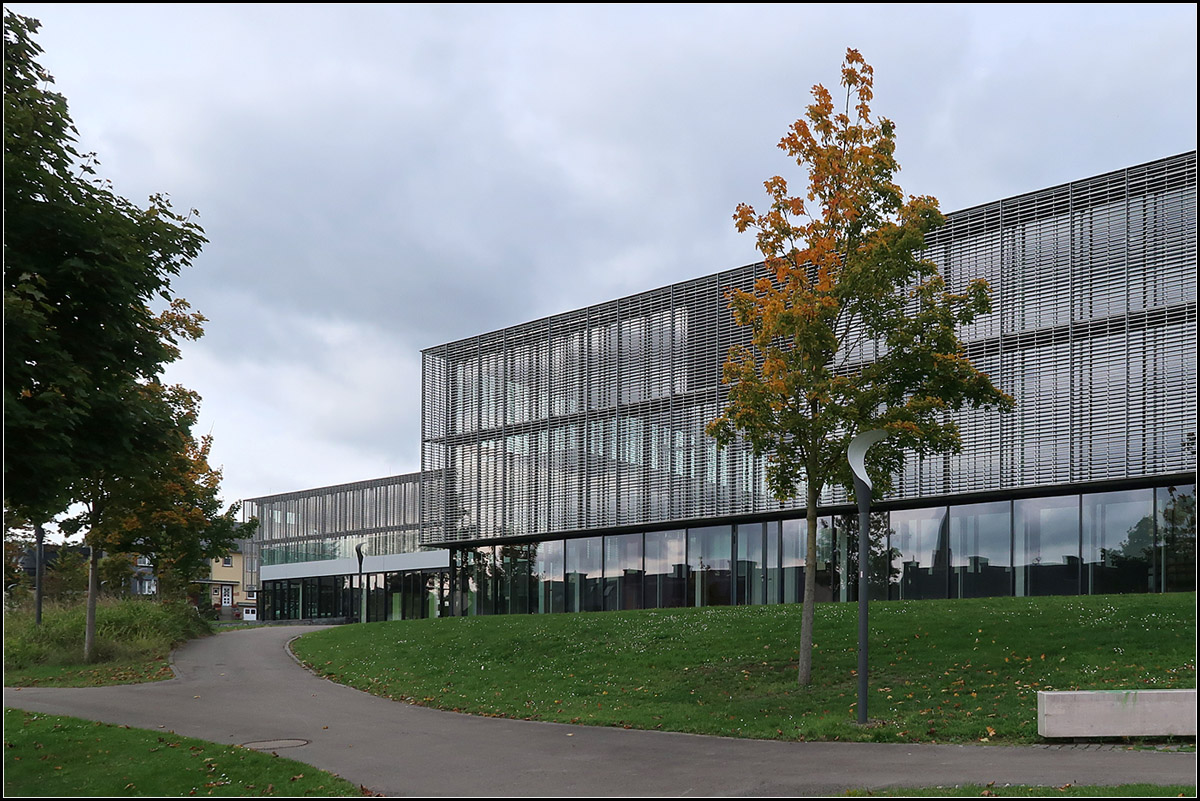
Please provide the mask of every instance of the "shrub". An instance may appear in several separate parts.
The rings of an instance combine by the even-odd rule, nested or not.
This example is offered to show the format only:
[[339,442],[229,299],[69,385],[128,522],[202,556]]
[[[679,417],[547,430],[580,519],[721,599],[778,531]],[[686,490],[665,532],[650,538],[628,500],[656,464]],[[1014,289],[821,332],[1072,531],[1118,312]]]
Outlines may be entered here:
[[[102,662],[141,658],[147,654],[165,651],[188,639],[210,633],[212,628],[189,605],[177,602],[160,603],[141,599],[106,599],[99,602],[96,615],[96,662]],[[51,603],[44,606],[42,626],[35,626],[33,612],[27,609],[15,610],[5,614],[4,641],[6,667],[19,670],[37,665],[71,665],[80,663],[82,656],[86,608],[82,603]]]

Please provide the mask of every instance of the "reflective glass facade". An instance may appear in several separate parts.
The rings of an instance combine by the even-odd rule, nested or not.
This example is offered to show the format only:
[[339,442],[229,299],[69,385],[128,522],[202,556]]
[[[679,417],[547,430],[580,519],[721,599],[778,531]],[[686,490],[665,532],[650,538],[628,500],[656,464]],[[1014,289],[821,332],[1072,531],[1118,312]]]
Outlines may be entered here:
[[[720,371],[729,346],[745,339],[726,307],[730,288],[750,288],[763,265],[751,265],[424,350],[420,473],[246,502],[260,520],[265,616],[387,619],[425,614],[509,614],[799,602],[804,595],[805,531],[802,501],[778,502],[766,490],[762,463],[739,442],[719,451],[703,430],[726,401]],[[961,331],[968,356],[1017,402],[1012,414],[967,411],[957,415],[964,446],[959,455],[907,459],[891,495],[878,500],[870,523],[871,598],[904,599],[1191,590],[1195,588],[1196,284],[1196,153],[1189,153],[950,214],[926,244],[952,291],[979,277],[990,281],[994,310]],[[857,599],[857,522],[841,488],[833,487],[820,498],[815,593],[823,602]],[[277,571],[351,558],[361,543],[374,554],[449,548],[445,569],[296,578]],[[876,345],[867,342],[856,356],[869,361]]]
[[368,622],[436,617],[448,614],[447,602],[450,596],[447,571],[430,570],[381,573],[319,576],[265,581],[259,602],[260,619],[264,621],[305,620],[344,622]]
[[[1195,485],[1176,486],[876,512],[872,514],[869,576],[872,599],[900,600],[1023,595],[1061,595],[1194,589]],[[589,536],[518,544],[454,549],[451,581],[456,593],[452,613],[464,615],[794,603],[803,600],[805,519]],[[821,518],[818,530],[817,599],[824,602],[857,600],[858,521],[855,513]],[[1180,569],[1185,563],[1192,568],[1189,577]]]
[[[960,455],[908,460],[888,501],[905,502],[951,496],[1042,494],[1054,486],[1181,479],[1193,469],[1196,410],[1196,184],[1194,152],[957,212],[927,240],[927,256],[938,263],[952,291],[982,277],[992,286],[994,309],[962,331],[968,356],[1016,401],[1015,412],[969,411],[958,414],[964,446]],[[765,488],[763,464],[739,443],[719,451],[703,429],[726,401],[720,370],[729,347],[747,335],[732,322],[725,295],[734,287],[748,289],[764,267],[751,265],[424,350],[423,356],[421,541],[440,545],[675,525],[679,521],[730,519],[801,510],[801,499],[780,505]],[[1019,586],[1034,594],[1055,543],[1042,533],[1053,512],[1023,507]],[[922,560],[939,533],[908,527],[902,559]],[[844,489],[828,488],[820,502],[831,509],[847,502]],[[928,580],[941,582],[951,566],[929,564]],[[876,346],[868,341],[857,355],[869,361]]]

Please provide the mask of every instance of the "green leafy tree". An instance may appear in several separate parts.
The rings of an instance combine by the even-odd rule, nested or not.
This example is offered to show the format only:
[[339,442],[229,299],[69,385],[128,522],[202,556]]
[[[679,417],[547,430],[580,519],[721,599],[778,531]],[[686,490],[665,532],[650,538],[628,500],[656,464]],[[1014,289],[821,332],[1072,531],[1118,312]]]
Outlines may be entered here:
[[25,572],[23,562],[27,556],[36,546],[35,536],[30,522],[15,515],[6,507],[4,511],[4,591],[6,596],[13,597],[24,592],[28,588],[33,586],[34,577]]
[[148,455],[169,450],[175,420],[168,405],[157,402],[159,373],[179,355],[178,342],[201,336],[203,319],[171,292],[171,279],[194,260],[206,240],[192,213],[177,215],[164,195],[153,195],[144,209],[115,194],[107,183],[95,178],[95,155],[79,153],[65,97],[49,89],[54,79],[36,62],[41,49],[33,39],[40,23],[4,10],[5,125],[4,244],[6,504],[39,525],[79,502],[89,508],[80,524],[92,549],[85,653],[93,640],[100,551],[112,528],[105,519],[109,497],[122,497],[152,466]]
[[166,393],[178,416],[169,445],[153,459],[149,471],[108,497],[105,539],[123,551],[152,555],[160,597],[172,600],[184,599],[189,584],[208,575],[211,561],[234,550],[236,539],[252,536],[256,521],[243,525],[238,523],[240,503],[224,509],[219,494],[221,471],[208,464],[213,440],[208,436],[197,439],[190,433],[199,400],[193,392],[171,386]]
[[722,378],[730,388],[726,408],[707,428],[722,446],[741,436],[757,455],[767,457],[766,477],[771,490],[781,501],[803,494],[807,509],[807,551],[798,679],[803,686],[810,682],[816,574],[817,506],[823,489],[833,483],[853,488],[845,453],[850,439],[861,430],[885,428],[892,436],[870,450],[868,464],[876,487],[885,491],[908,451],[919,455],[952,452],[961,447],[959,429],[947,412],[967,406],[1009,408],[1013,402],[966,358],[955,330],[991,308],[987,283],[976,280],[962,293],[949,293],[934,263],[920,257],[925,234],[944,222],[933,197],[906,197],[892,179],[899,167],[895,157],[895,127],[889,119],[872,117],[873,71],[856,50],[848,50],[842,67],[845,107],[837,112],[830,92],[817,84],[805,117],[794,123],[778,145],[808,173],[808,190],[803,196],[791,195],[786,179],[776,176],[764,182],[771,203],[765,213],[741,203],[733,216],[739,231],[753,230],[768,273],[749,291],[733,291],[730,300],[735,323],[750,330],[750,345],[731,348]]
[[127,553],[112,553],[104,556],[99,560],[98,573],[103,590],[106,595],[117,597],[122,597],[130,594],[132,579],[135,571],[134,564],[134,556]]
[[[5,313],[5,498],[36,523],[55,515],[77,499],[76,482],[98,467],[110,470],[120,459],[137,461],[133,442],[143,423],[136,400],[138,385],[155,379],[164,365],[178,357],[178,339],[198,337],[203,317],[188,313],[186,302],[171,295],[170,280],[197,256],[205,239],[197,223],[173,213],[166,197],[156,194],[144,210],[113,193],[107,184],[94,178],[95,158],[74,149],[76,132],[63,95],[48,90],[54,79],[35,61],[42,49],[32,40],[39,23],[4,10],[5,122],[4,239]],[[149,306],[153,301],[168,304],[167,312],[156,314]]]
[[89,571],[89,560],[85,550],[79,547],[63,544],[56,547],[53,557],[47,565],[44,572],[45,594],[47,598],[60,601],[76,601],[84,596],[88,589]]

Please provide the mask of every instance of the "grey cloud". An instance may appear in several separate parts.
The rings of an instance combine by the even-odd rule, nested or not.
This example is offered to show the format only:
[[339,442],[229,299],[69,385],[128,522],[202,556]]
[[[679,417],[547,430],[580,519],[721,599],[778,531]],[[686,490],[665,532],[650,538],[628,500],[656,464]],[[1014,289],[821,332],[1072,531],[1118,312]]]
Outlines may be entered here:
[[[15,10],[43,19],[44,60],[70,101],[87,148],[100,151],[104,173],[131,199],[168,189],[180,205],[198,207],[211,242],[177,289],[211,320],[195,361],[220,374],[189,373],[215,414],[239,421],[223,458],[232,496],[296,489],[311,479],[352,480],[383,465],[415,466],[417,385],[354,382],[355,343],[330,340],[329,329],[360,337],[379,370],[400,370],[421,348],[753,261],[753,239],[733,232],[731,216],[737,202],[761,203],[763,179],[777,173],[804,180],[774,145],[808,102],[812,83],[835,84],[844,47],[857,46],[877,69],[877,109],[899,123],[900,184],[909,192],[938,195],[947,211],[1195,147],[1195,7],[651,6],[82,6],[14,4]],[[349,407],[342,418],[296,393],[273,395],[270,411],[236,394],[268,376],[282,383],[308,381],[332,388]],[[297,474],[296,486],[276,486],[285,468],[254,466],[251,437],[277,437],[291,462],[326,462]]]

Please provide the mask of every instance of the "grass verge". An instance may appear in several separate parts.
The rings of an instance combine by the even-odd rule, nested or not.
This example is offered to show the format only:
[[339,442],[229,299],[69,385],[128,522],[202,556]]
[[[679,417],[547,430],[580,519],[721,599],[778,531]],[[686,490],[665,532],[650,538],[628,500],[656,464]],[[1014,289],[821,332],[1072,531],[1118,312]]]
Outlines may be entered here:
[[11,709],[5,709],[4,797],[25,796],[71,797],[76,796],[112,797],[209,795],[216,796],[358,796],[364,792],[357,785],[306,764],[241,747],[221,745],[177,735]]
[[83,605],[47,604],[44,609],[42,626],[35,625],[33,611],[25,609],[6,612],[4,623],[4,680],[6,686],[53,686],[70,687],[133,683],[169,679],[173,676],[168,660],[171,649],[186,640],[211,633],[211,627],[187,604],[135,599],[109,600],[98,603],[96,622],[96,660],[84,663],[82,657],[86,610]]
[[1069,784],[1058,787],[1019,785],[990,785],[965,785],[950,787],[908,788],[892,788],[881,790],[859,790],[846,792],[847,796],[902,797],[1108,797],[1112,798],[1131,797],[1196,797],[1195,785],[1169,785],[1129,784],[1110,786]]
[[871,604],[870,717],[879,724],[866,729],[856,726],[857,607],[853,604],[818,605],[812,686],[799,689],[795,677],[800,611],[799,605],[658,610],[588,614],[459,618],[343,626],[305,636],[293,645],[296,654],[322,675],[354,687],[397,700],[482,715],[767,739],[967,743],[1036,743],[1036,693],[1040,690],[1175,688],[1195,687],[1195,593],[1173,594],[881,602]]

